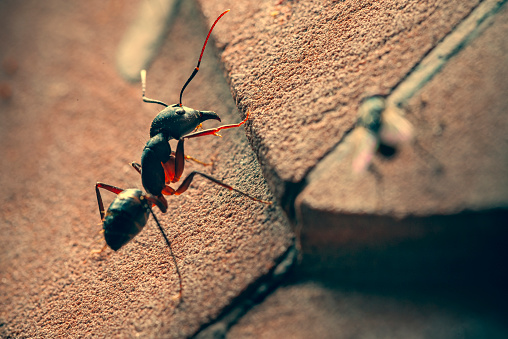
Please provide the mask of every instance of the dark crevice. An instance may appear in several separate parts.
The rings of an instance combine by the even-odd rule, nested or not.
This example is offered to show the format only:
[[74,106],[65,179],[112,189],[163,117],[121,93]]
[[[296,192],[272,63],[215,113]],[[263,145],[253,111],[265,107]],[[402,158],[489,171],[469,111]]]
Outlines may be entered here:
[[287,250],[277,261],[267,274],[262,276],[257,280],[251,284],[238,296],[228,305],[222,310],[218,317],[209,323],[203,325],[192,337],[201,339],[210,338],[224,338],[229,328],[233,325],[254,306],[260,303],[277,288],[295,265],[297,257],[297,250],[293,244]]
[[[392,88],[390,91],[391,94],[398,87],[407,80],[410,75],[414,73],[422,63],[435,49],[443,43],[446,38],[456,31],[457,28],[485,2],[481,1],[476,7],[472,8],[470,12],[460,21],[456,25],[450,29],[449,33],[445,35],[439,40],[435,44],[434,46],[427,51],[421,56],[420,60],[416,62],[412,68],[407,72],[405,76],[400,79]],[[496,14],[502,6],[507,0],[498,2],[496,7],[492,9],[489,15],[484,16],[481,20],[477,22],[477,27],[484,21],[488,18]],[[458,53],[461,49],[467,45],[470,41],[469,39],[465,39],[462,43],[457,46],[450,55],[445,56],[444,61],[448,61],[452,56]],[[426,82],[427,82],[432,78],[428,78]]]
[[[429,68],[425,73],[425,77],[416,80],[419,84],[413,92],[409,91],[406,86],[404,95],[395,103],[399,106],[409,99],[420,89],[434,77],[447,63],[451,59],[467,46],[483,31],[480,27],[484,22],[498,13],[507,0],[499,1],[484,13],[478,8],[485,5],[486,1],[482,1],[475,7],[459,22],[444,36],[430,49],[422,56],[398,83],[395,84],[390,91],[388,97],[393,96],[395,91],[405,83],[415,81],[410,78],[422,69]],[[474,28],[471,28],[469,32],[463,36],[458,36],[455,41],[446,43],[446,39],[453,35],[466,21],[477,16],[479,11],[479,16],[474,24]],[[453,48],[449,50],[444,50],[442,54],[433,57],[440,60],[439,64],[437,67],[434,60],[434,65],[423,64],[439,47],[448,45]],[[413,89],[416,87],[413,83]]]

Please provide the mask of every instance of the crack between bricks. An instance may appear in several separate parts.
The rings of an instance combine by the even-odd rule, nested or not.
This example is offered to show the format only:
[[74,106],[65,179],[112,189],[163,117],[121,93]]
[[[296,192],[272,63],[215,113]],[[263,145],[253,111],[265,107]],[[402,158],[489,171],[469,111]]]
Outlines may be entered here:
[[254,282],[247,286],[245,290],[226,306],[214,320],[201,326],[195,334],[190,337],[200,339],[213,338],[224,338],[230,328],[250,310],[256,305],[261,303],[269,295],[278,288],[281,283],[295,265],[298,255],[298,251],[294,245],[290,245],[283,255],[279,257],[274,265],[267,274],[261,276]]
[[401,106],[411,98],[422,88],[457,54],[469,44],[492,23],[492,19],[508,0],[486,0],[478,5],[458,24],[445,36],[437,43],[435,47],[427,52],[415,65],[392,89],[387,97],[387,103],[392,103]]

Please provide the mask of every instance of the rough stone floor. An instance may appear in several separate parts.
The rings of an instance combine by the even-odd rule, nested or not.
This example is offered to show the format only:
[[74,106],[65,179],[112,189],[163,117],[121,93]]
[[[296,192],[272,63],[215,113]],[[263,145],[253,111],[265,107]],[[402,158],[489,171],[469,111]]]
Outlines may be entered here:
[[[223,338],[507,338],[508,176],[508,6],[501,0],[434,1],[196,0],[85,1],[0,1],[0,188],[0,338]],[[98,181],[124,188],[143,189],[139,175],[129,164],[139,162],[149,135],[151,121],[163,106],[143,102],[138,70],[147,68],[146,96],[172,104],[178,102],[180,90],[194,69],[207,33],[217,16],[230,8],[214,28],[198,72],[183,94],[183,105],[220,114],[221,122],[204,122],[203,129],[240,122],[249,114],[249,120],[240,127],[185,141],[185,153],[209,165],[186,160],[184,176],[198,170],[273,204],[258,203],[197,176],[184,194],[168,197],[168,212],[154,210],[171,243],[181,277],[182,292],[175,264],[153,218],[131,242],[116,252],[109,249],[96,253],[104,243],[94,187]],[[101,191],[106,207],[115,199],[115,194]]]

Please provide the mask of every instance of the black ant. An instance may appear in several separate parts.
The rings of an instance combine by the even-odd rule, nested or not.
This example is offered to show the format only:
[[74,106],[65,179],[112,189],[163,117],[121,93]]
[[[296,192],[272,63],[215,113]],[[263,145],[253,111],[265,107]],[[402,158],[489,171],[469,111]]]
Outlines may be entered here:
[[[106,243],[103,249],[107,246],[116,251],[136,236],[146,224],[151,213],[167,244],[174,261],[180,281],[180,298],[182,293],[182,279],[168,239],[151,207],[156,206],[164,213],[168,212],[168,204],[164,195],[178,195],[184,193],[190,185],[195,175],[199,175],[223,187],[237,192],[253,200],[271,205],[271,202],[259,199],[237,189],[213,177],[198,171],[191,172],[183,181],[177,189],[173,189],[169,184],[178,182],[184,170],[185,159],[196,160],[191,157],[184,155],[184,140],[207,135],[217,135],[220,130],[238,127],[244,124],[248,120],[249,112],[241,123],[226,125],[211,129],[196,131],[202,122],[211,119],[220,120],[219,116],[213,111],[199,111],[182,105],[182,95],[184,90],[197,73],[207,42],[214,27],[221,17],[230,11],[226,10],[215,21],[209,31],[203,46],[197,65],[189,78],[185,83],[180,93],[180,102],[170,106],[160,101],[145,97],[146,79],[146,70],[141,70],[142,90],[143,102],[160,104],[166,107],[153,120],[150,130],[150,138],[143,151],[140,164],[134,162],[130,164],[141,174],[142,184],[147,193],[137,189],[124,189],[98,182],[95,187]],[[118,195],[105,213],[99,188],[105,189]],[[169,142],[172,138],[178,140],[176,152],[172,152]]]

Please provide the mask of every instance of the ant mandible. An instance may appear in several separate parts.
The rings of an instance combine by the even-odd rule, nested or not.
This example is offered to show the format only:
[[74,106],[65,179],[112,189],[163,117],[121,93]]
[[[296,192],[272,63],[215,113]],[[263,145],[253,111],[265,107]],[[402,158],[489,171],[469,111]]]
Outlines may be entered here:
[[[214,119],[220,121],[219,115],[212,111],[199,111],[182,105],[182,97],[184,90],[197,73],[207,42],[214,27],[221,17],[230,11],[226,10],[215,21],[209,31],[200,54],[197,65],[181,90],[179,103],[170,106],[159,100],[150,99],[145,96],[146,82],[146,70],[141,70],[142,90],[143,102],[160,104],[166,107],[153,120],[150,129],[150,138],[143,151],[140,164],[134,162],[130,164],[141,174],[142,184],[147,193],[137,189],[123,189],[107,184],[98,182],[95,187],[106,243],[113,250],[118,250],[136,236],[146,224],[151,213],[167,244],[174,261],[180,281],[180,298],[182,293],[182,279],[169,241],[151,207],[156,206],[165,214],[169,205],[164,195],[178,195],[184,193],[190,185],[195,175],[199,175],[223,187],[241,194],[253,200],[267,204],[272,203],[252,196],[202,172],[194,171],[188,175],[177,189],[173,189],[169,184],[178,182],[183,172],[186,158],[192,158],[184,155],[184,140],[207,135],[217,135],[220,130],[238,127],[244,124],[248,119],[249,115],[248,111],[246,117],[242,122],[196,132],[198,127],[206,120]],[[105,213],[99,188],[105,189],[118,195]],[[176,152],[172,152],[169,142],[172,138],[178,140]]]

